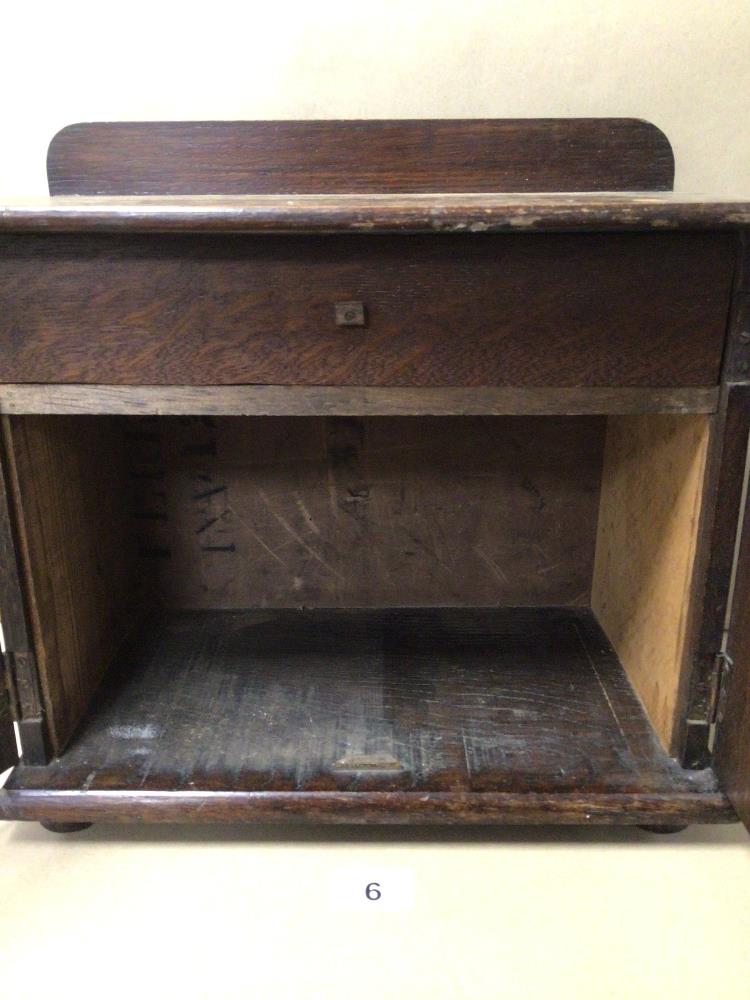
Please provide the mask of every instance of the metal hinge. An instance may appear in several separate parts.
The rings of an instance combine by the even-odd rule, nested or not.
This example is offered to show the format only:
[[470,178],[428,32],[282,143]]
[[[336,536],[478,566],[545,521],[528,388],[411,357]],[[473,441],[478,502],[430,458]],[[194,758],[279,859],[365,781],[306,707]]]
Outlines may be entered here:
[[709,723],[709,738],[708,742],[709,752],[713,751],[718,728],[724,718],[728,685],[733,666],[733,660],[726,651],[724,649],[716,655],[714,675],[712,684]]

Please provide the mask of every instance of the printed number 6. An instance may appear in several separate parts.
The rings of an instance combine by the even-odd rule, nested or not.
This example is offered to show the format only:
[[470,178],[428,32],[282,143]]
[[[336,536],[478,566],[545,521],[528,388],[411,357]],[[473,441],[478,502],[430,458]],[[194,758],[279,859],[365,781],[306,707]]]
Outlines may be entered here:
[[380,884],[376,882],[372,882],[366,886],[365,893],[367,899],[373,901],[381,898]]

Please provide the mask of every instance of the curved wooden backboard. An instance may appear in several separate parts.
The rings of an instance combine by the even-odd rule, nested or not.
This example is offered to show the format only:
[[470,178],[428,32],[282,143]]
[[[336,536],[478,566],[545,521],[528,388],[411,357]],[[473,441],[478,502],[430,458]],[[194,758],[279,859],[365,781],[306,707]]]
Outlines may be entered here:
[[668,138],[655,126],[642,120],[613,118],[567,119],[517,119],[204,122],[129,122],[73,124],[59,131],[50,144],[46,166],[51,195],[123,196],[134,195],[201,195],[366,193],[379,192],[551,192],[672,190],[675,164]]

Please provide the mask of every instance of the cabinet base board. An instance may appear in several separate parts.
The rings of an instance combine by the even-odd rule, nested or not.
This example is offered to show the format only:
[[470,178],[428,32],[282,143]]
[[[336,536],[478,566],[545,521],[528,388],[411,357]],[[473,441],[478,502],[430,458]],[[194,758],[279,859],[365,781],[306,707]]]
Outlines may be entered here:
[[346,792],[151,792],[123,791],[101,792],[12,790],[0,790],[0,818],[41,821],[45,823],[142,822],[146,823],[303,822],[326,824],[557,825],[634,825],[665,828],[697,823],[734,822],[737,818],[727,799],[719,792],[663,794],[609,794],[471,793],[467,794],[391,792],[350,793]]

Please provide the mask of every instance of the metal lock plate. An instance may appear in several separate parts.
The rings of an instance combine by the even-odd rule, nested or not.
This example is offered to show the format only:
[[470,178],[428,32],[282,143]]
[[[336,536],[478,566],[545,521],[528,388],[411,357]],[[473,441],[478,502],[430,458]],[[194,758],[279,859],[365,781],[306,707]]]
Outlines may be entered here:
[[359,301],[343,301],[334,304],[335,318],[336,325],[341,326],[355,326],[362,327],[366,324],[364,303]]

